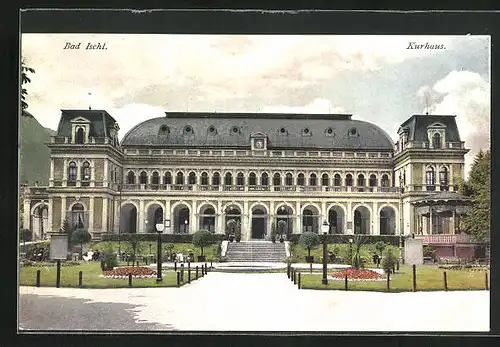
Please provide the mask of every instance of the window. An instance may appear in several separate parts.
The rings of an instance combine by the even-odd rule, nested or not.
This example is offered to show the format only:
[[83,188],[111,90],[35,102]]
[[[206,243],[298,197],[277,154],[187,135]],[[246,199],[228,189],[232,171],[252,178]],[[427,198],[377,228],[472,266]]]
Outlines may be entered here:
[[316,186],[317,184],[317,179],[316,174],[312,173],[311,172],[309,179],[309,186]]
[[159,135],[166,135],[170,133],[170,130],[168,126],[164,125],[162,125],[161,127],[160,125]]
[[153,171],[152,178],[152,182],[150,182],[154,185],[159,185],[160,181],[159,183],[159,174],[156,170],[154,173]]
[[327,175],[326,173],[322,175],[322,186],[328,186],[329,184],[329,178],[328,173]]
[[171,185],[172,183],[172,176],[170,172],[166,172],[164,176],[164,180],[163,184],[167,185]]
[[229,172],[228,171],[225,175],[225,177],[224,184],[227,185],[231,185],[233,184],[232,179],[232,174]]
[[443,191],[446,190],[446,192],[449,188],[448,187],[449,183],[448,176],[448,172],[447,168],[443,166],[440,171],[439,174],[440,189]]
[[278,186],[282,185],[281,184],[281,177],[279,173],[275,173],[273,177],[273,185]]
[[371,174],[369,179],[369,183],[370,187],[374,187],[377,186],[377,179],[375,174]]
[[208,129],[208,133],[211,135],[215,135],[217,132],[215,127],[214,126],[210,126]]
[[71,162],[69,163],[68,172],[68,184],[74,185],[76,183],[77,177],[77,166],[75,162]]
[[127,175],[127,184],[135,184],[135,175],[133,171],[129,171]]
[[440,148],[442,147],[441,142],[441,135],[439,133],[435,133],[432,138],[432,147],[435,148]]
[[140,184],[147,184],[148,180],[148,177],[146,172],[144,171],[143,170],[140,174]]
[[291,173],[287,173],[285,177],[285,185],[290,186],[294,185],[293,184],[293,178]]
[[326,136],[333,136],[334,130],[333,132],[333,128],[329,127],[331,128],[327,128],[325,134],[326,132]]
[[79,127],[76,132],[76,136],[75,143],[78,144],[83,144],[85,141],[85,132],[84,128],[80,127]]
[[252,172],[252,173],[249,174],[249,183],[247,183],[251,186],[257,185],[256,184],[256,174]]
[[244,184],[244,174],[241,172],[240,171],[237,175],[237,185],[239,186],[243,186]]
[[208,174],[205,172],[204,171],[201,175],[201,185],[208,185]]
[[90,162],[85,161],[82,166],[81,177],[82,185],[86,185],[90,182],[91,176]]
[[431,191],[435,190],[435,172],[433,167],[431,166],[430,165],[427,169],[426,174],[426,180],[427,190],[431,190]]
[[212,185],[216,186],[220,185],[220,174],[217,172],[215,172],[212,177]]
[[335,174],[334,177],[334,186],[341,186],[341,178],[340,174]]
[[184,177],[182,172],[178,172],[176,176],[176,184],[179,185],[183,185],[184,183]]
[[188,184],[190,184],[191,185],[196,184],[196,174],[194,172],[190,172],[188,176]]
[[301,174],[298,174],[297,179],[297,185],[302,186],[306,185],[305,184],[305,178],[303,173],[299,173]]
[[352,186],[353,184],[353,178],[351,174],[347,174],[346,177],[346,186]]
[[192,135],[193,133],[193,128],[189,125],[188,125],[184,127],[184,134],[187,135]]
[[349,137],[359,136],[359,135],[356,128],[354,127],[350,129],[348,133]]
[[84,208],[82,204],[78,203],[77,203],[72,206],[71,212],[72,216],[72,223],[75,228],[77,228],[81,229],[85,228],[85,221]]
[[359,174],[357,180],[357,186],[361,186],[359,187],[365,186],[365,178],[363,174]]
[[232,133],[235,134],[239,133],[239,128],[237,126],[233,126],[231,130]]
[[285,127],[281,127],[279,130],[279,134],[282,135],[286,135],[287,133],[287,131]]
[[310,136],[311,134],[311,132],[309,128],[305,128],[303,129],[302,130],[302,136]]
[[387,174],[383,174],[382,177],[381,182],[381,186],[384,187],[389,187],[389,178]]
[[262,172],[261,179],[261,185],[266,186],[269,184],[268,174],[264,172],[263,174]]

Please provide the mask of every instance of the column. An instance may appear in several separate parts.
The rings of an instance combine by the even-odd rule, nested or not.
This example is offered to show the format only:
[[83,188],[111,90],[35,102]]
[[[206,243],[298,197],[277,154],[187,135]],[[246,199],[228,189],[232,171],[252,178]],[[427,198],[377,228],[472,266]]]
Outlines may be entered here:
[[[93,230],[94,222],[94,212],[95,214],[94,207],[94,198],[92,195],[89,199],[89,223],[88,232],[91,233],[95,230]],[[104,212],[102,217],[103,223],[104,226]]]
[[372,206],[373,216],[372,218],[373,224],[372,228],[371,226],[371,231],[372,235],[380,235],[380,216],[378,212],[378,208],[379,208],[378,202],[373,202]]
[[93,159],[90,162],[91,177],[90,178],[90,187],[94,187],[95,177],[95,163]]
[[76,185],[78,187],[82,186],[81,185],[81,161],[76,161],[77,168]]
[[275,224],[275,213],[276,215],[275,206],[275,201],[271,200],[269,203],[269,216],[267,226],[266,235],[264,236],[270,236],[271,234],[271,224],[272,226],[274,222]]
[[[108,187],[108,161],[105,157],[104,160],[104,173],[103,171],[104,178],[103,183],[103,187]],[[148,184],[149,182],[149,176],[148,178]]]
[[165,230],[166,233],[172,233],[173,227],[173,220],[171,211],[171,207],[170,200],[166,200],[165,203],[164,219],[167,220],[167,219],[170,220],[170,230]]
[[192,202],[192,207],[190,211],[189,224],[189,233],[193,233],[197,231],[199,226],[199,220],[197,210],[197,202],[198,201],[194,200]]
[[[62,226],[66,218],[66,213],[67,207],[66,198],[67,197],[63,196],[61,198],[61,226]],[[70,220],[69,222],[71,227],[72,227],[71,222]]]
[[115,233],[118,233],[120,216],[120,212],[119,201],[118,201],[115,196],[114,203],[114,223],[113,228]]
[[251,227],[250,229],[251,223],[251,214],[249,210],[248,200],[247,202],[246,198],[244,201],[242,215],[242,239],[249,241],[251,238]]
[[429,234],[432,235],[433,233],[433,215],[432,206],[429,206],[429,210],[430,210],[429,214],[430,218],[429,216],[430,221],[429,223],[430,227],[429,230]]
[[[105,197],[103,199],[103,207],[102,228],[101,232],[107,232],[108,227],[108,199],[109,198]],[[94,199],[90,198],[92,199],[91,201]]]
[[323,201],[321,201],[321,218],[319,221],[319,226],[318,224],[319,230],[319,232],[322,233],[321,229],[321,225],[322,225],[324,220],[328,221],[328,217],[326,211],[326,203],[323,199]]
[[[352,203],[353,202],[349,201],[347,203],[347,215],[345,219],[346,221],[346,227],[345,225],[346,234],[354,234],[353,215],[352,207]],[[351,230],[348,230],[347,227],[347,222],[351,222]]]
[[294,229],[294,233],[302,233],[302,226],[301,209],[301,205],[299,200],[297,200],[296,203],[295,210],[296,212]]
[[455,234],[456,232],[456,208],[453,209],[452,224],[452,232],[450,233]]
[[31,201],[28,199],[24,199],[23,208],[24,209],[23,216],[23,228],[27,229],[31,229],[30,223],[31,217]]
[[[53,201],[52,197],[49,197],[48,201],[47,226],[47,232],[53,232],[52,225],[52,221],[53,205]],[[56,229],[56,231],[59,231],[59,229]]]
[[216,210],[217,218],[215,228],[215,232],[217,233],[221,233],[223,234],[225,229],[223,215],[222,206],[222,202],[219,198],[219,200],[217,200],[217,212]]
[[51,187],[53,186],[54,174],[54,160],[52,157],[50,160],[50,171],[49,182],[49,186]]
[[62,182],[62,186],[65,187],[67,186],[68,172],[68,160],[69,159],[65,158],[63,164],[63,173]]
[[144,211],[144,200],[141,198],[139,201],[139,208],[138,215],[139,225],[138,229],[137,229],[139,233],[144,233],[145,231]]

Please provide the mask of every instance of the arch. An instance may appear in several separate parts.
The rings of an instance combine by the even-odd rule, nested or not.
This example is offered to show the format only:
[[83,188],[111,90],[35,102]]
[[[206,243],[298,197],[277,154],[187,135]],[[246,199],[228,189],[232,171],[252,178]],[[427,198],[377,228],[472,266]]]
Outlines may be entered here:
[[273,176],[273,185],[276,186],[281,186],[282,182],[281,181],[281,174],[279,173],[274,173]]
[[236,178],[236,184],[239,186],[243,186],[244,184],[244,176],[243,172],[238,172]]
[[135,184],[135,174],[132,170],[127,173],[127,184]]
[[268,218],[269,210],[265,204],[259,203],[254,203],[250,209],[251,213],[251,234],[252,238],[257,239],[263,239],[267,234],[267,230]]
[[71,161],[68,165],[68,178],[67,176],[68,183],[76,184],[77,176],[77,165],[75,161]]
[[158,186],[160,183],[159,173],[158,171],[154,171],[152,174],[151,183],[153,185]]
[[224,185],[233,185],[233,180],[232,173],[230,172],[226,172],[224,178]]
[[82,183],[85,182],[90,182],[91,176],[91,169],[90,164],[88,161],[84,161],[82,165],[81,176],[80,180],[81,178]]
[[171,185],[172,183],[172,175],[170,171],[166,171],[164,174],[163,179],[163,184],[167,185]]
[[255,202],[249,206],[249,211],[252,212],[254,208],[260,206],[264,208],[266,214],[269,214],[269,208],[265,203],[259,202]]
[[127,200],[122,202],[120,207],[122,208],[124,205],[129,204],[134,205],[134,206],[137,210],[138,212],[139,208],[139,205],[135,202],[131,200]]
[[228,202],[223,205],[222,206],[222,211],[224,211],[224,214],[226,210],[231,207],[234,206],[239,207],[237,208],[241,211],[240,212],[244,210],[242,205],[240,203],[236,202]]
[[242,209],[240,204],[236,205],[236,203],[230,203],[225,205],[227,206],[223,209],[225,217],[224,222],[223,229],[227,232],[234,232],[234,228],[233,230],[229,230],[228,222],[232,219],[234,220],[241,225]]
[[328,174],[327,173],[323,173],[321,179],[321,185],[324,186],[328,186],[330,185],[329,180],[330,178]]
[[72,203],[69,210],[69,214],[71,215],[71,224],[72,226],[73,224],[74,228],[83,228],[87,229],[88,227],[88,221],[86,217],[88,213],[88,211],[86,207],[82,202],[78,201],[73,203]]
[[187,206],[190,211],[192,207],[191,206],[189,203],[183,200],[181,200],[176,202],[171,205],[171,211],[172,211],[177,207],[181,205],[184,205]]
[[346,210],[343,205],[335,204],[331,204],[327,209],[327,217],[329,224],[329,234],[344,234],[344,223],[346,215]]
[[275,208],[275,213],[276,213],[280,210],[282,206],[284,206],[290,209],[292,213],[291,214],[295,215],[296,213],[296,211],[292,204],[288,204],[284,202],[283,203],[279,203]]
[[373,187],[377,186],[377,176],[374,174],[370,174],[369,179],[369,186],[372,187]]
[[357,204],[352,208],[353,214],[353,220],[354,234],[365,234],[369,235],[370,231],[372,216],[372,210],[368,205],[364,204]]
[[432,139],[432,148],[436,149],[438,148],[442,148],[442,146],[441,135],[437,132],[433,134]]
[[357,179],[357,186],[363,187],[364,185],[365,187],[366,182],[364,174],[358,174]]
[[439,171],[439,178],[440,190],[448,190],[449,182],[449,171],[447,167],[448,166],[442,165]]
[[212,174],[212,185],[216,186],[220,185],[220,173],[216,171]]
[[165,209],[165,208],[164,204],[158,201],[154,200],[155,201],[151,201],[144,206],[144,211],[147,212],[150,206],[154,204],[159,205],[164,211]]
[[319,229],[319,217],[321,213],[321,209],[317,205],[313,203],[308,203],[302,207],[302,232],[313,232],[318,233]]
[[137,233],[138,227],[137,228],[138,219],[137,217],[138,207],[136,203],[131,201],[126,201],[121,204],[120,213],[120,233]]
[[196,173],[192,171],[188,174],[188,184],[192,185],[195,184],[196,184]]
[[189,233],[189,227],[192,222],[190,219],[191,206],[187,203],[183,201],[178,201],[172,205],[171,210],[172,208],[173,220],[173,229],[174,233]]
[[139,179],[140,177],[140,184],[147,184],[148,182],[148,177],[146,171],[142,171],[140,174]]
[[310,206],[314,207],[316,210],[318,215],[321,215],[321,210],[320,206],[316,203],[310,202],[306,202],[301,208],[301,212],[303,215],[304,210]]
[[85,140],[85,131],[83,127],[78,127],[78,128],[75,135],[75,143],[78,144],[84,144]]
[[289,172],[288,171],[285,175],[285,185],[288,186],[293,186],[293,174]]
[[257,185],[257,181],[255,172],[250,172],[248,178],[248,185],[251,186]]
[[79,204],[83,206],[84,210],[84,211],[88,211],[88,206],[82,201],[78,200],[70,204],[68,210],[71,211],[75,205]]
[[45,237],[45,233],[48,228],[49,207],[47,203],[38,202],[31,208],[30,221],[31,222],[29,227],[33,233],[33,237],[42,239]]
[[379,208],[379,225],[380,235],[396,235],[396,209],[387,204]]
[[31,208],[30,212],[32,212],[29,214],[33,215],[35,214],[35,210],[40,206],[43,205],[42,211],[46,209],[48,210],[49,205],[47,203],[43,202],[39,202],[37,203]]
[[261,175],[261,185],[264,186],[268,186],[269,184],[269,176],[267,172],[262,172]]
[[146,232],[151,233],[157,232],[156,225],[158,221],[164,221],[165,210],[164,205],[156,201],[152,201],[146,205],[145,209],[146,215]]
[[335,173],[334,178],[334,186],[341,186],[342,184],[342,179],[340,174],[339,173]]
[[297,176],[297,180],[296,181],[298,186],[304,186],[305,184],[305,177],[304,173],[300,172]]
[[198,229],[205,229],[210,231],[215,232],[216,226],[216,215],[217,217],[216,207],[212,203],[208,202],[203,202],[198,209],[198,226],[197,224]]
[[209,177],[207,172],[202,172],[201,174],[200,181],[200,185],[208,185],[209,183]]
[[217,210],[217,206],[213,203],[209,201],[203,201],[201,202],[200,202],[196,212],[197,214],[201,214],[202,208],[207,206],[211,206],[216,212]]
[[183,172],[179,171],[178,171],[176,175],[176,182],[175,180],[176,185],[184,185],[184,176]]
[[347,174],[345,177],[345,185],[348,186],[353,186],[353,178],[352,174]]
[[343,205],[341,203],[333,202],[335,203],[330,203],[330,204],[326,206],[326,211],[329,211],[331,208],[338,207],[343,210],[344,215],[347,215],[347,208]]
[[389,185],[389,178],[388,174],[385,174],[385,172],[382,176],[380,183],[381,183],[381,187],[389,187],[390,183]]
[[317,184],[317,175],[315,173],[311,173],[309,176],[309,186],[316,186]]
[[435,169],[432,165],[428,165],[426,168],[425,177],[426,182],[427,190],[434,190],[436,181],[435,178]]
[[276,218],[275,223],[275,230],[279,231],[280,221],[284,221],[285,225],[284,223],[283,227],[288,239],[289,235],[293,233],[294,227],[293,223],[295,216],[295,212],[292,206],[285,203],[281,203],[276,209],[275,214]]

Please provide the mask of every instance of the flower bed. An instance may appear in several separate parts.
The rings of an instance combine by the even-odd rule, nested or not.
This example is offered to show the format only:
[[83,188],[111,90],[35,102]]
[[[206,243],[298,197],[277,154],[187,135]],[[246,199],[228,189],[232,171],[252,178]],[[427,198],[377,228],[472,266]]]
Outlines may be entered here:
[[132,267],[117,267],[112,270],[108,271],[103,271],[103,277],[108,278],[128,278],[131,273],[133,278],[151,278],[156,276],[156,272],[150,268],[146,267]]
[[372,270],[366,269],[359,269],[357,270],[353,268],[348,269],[331,274],[332,278],[336,280],[343,280],[347,274],[348,280],[361,281],[375,281],[384,280],[384,276]]

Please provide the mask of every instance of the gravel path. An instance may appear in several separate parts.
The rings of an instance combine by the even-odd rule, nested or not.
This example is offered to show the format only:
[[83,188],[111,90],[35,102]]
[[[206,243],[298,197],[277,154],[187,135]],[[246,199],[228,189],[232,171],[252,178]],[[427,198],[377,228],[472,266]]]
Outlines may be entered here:
[[[88,330],[95,329],[96,321],[106,321],[96,317],[110,311],[115,316],[123,312],[132,312],[136,322],[148,322],[141,329],[148,330],[212,330],[235,331],[489,331],[489,291],[447,292],[390,293],[299,290],[287,279],[286,274],[241,274],[212,272],[205,277],[181,288],[94,289],[50,288],[20,287],[21,299],[25,294],[36,295],[43,298],[50,296],[83,299],[75,302],[76,307],[85,306],[98,308],[86,310],[83,319],[78,319],[79,329]],[[33,303],[25,308],[21,304],[21,325],[27,326],[23,318],[42,317],[38,305]],[[41,312],[50,312],[56,320],[64,302],[55,301],[41,308]],[[103,330],[122,330],[127,323],[117,324],[113,322]],[[57,324],[77,328],[66,319],[61,318]],[[82,300],[90,300],[93,304],[87,304]],[[29,323],[39,326],[43,328],[41,323]]]

